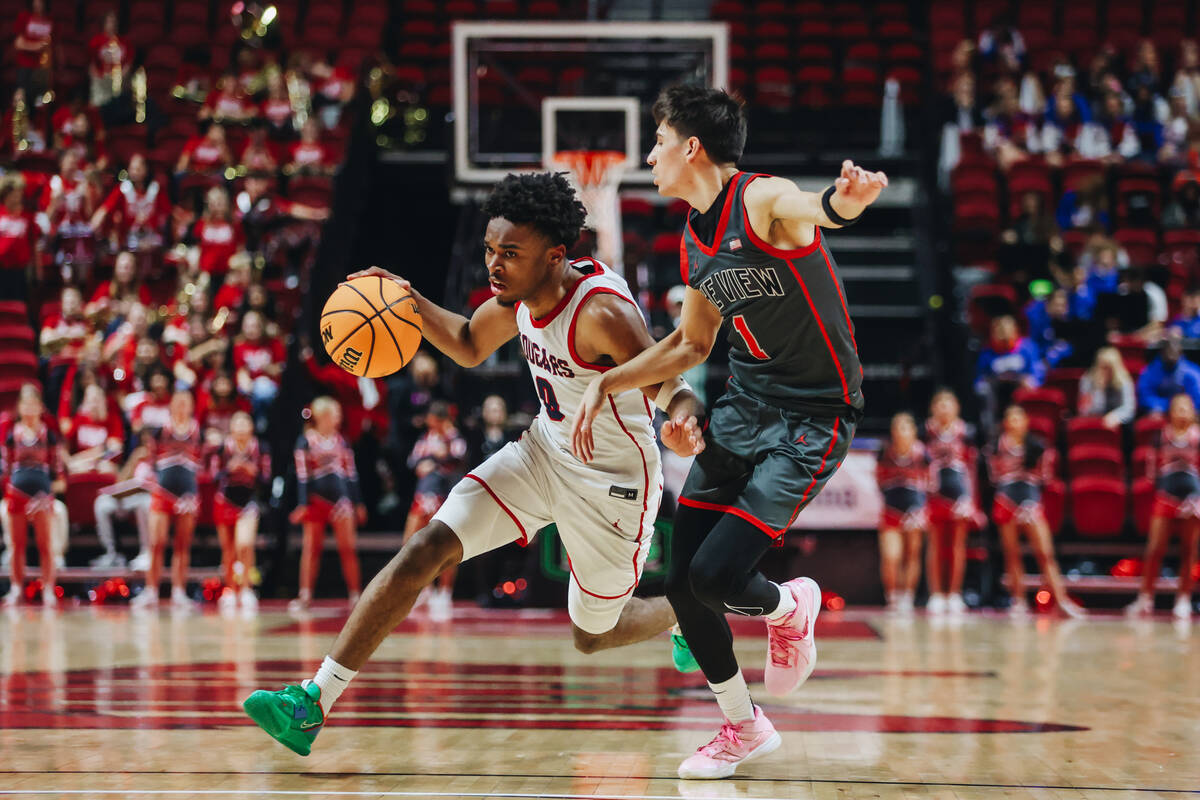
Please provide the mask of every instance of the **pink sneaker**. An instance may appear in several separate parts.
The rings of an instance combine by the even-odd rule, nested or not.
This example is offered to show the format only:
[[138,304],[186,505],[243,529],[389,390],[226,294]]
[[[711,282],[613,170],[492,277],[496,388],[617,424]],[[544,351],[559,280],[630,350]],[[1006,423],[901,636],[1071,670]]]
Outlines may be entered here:
[[755,706],[755,720],[735,724],[726,720],[717,734],[709,743],[699,748],[697,752],[682,762],[678,770],[679,777],[683,779],[719,779],[732,776],[740,763],[768,754],[778,749],[782,742],[781,737],[759,707]]
[[767,623],[768,643],[768,653],[764,679],[766,689],[771,695],[780,696],[790,694],[806,681],[815,668],[817,653],[813,631],[821,603],[821,594],[818,584],[810,578],[802,577],[787,582],[782,585],[791,591],[797,604],[793,612],[779,621]]

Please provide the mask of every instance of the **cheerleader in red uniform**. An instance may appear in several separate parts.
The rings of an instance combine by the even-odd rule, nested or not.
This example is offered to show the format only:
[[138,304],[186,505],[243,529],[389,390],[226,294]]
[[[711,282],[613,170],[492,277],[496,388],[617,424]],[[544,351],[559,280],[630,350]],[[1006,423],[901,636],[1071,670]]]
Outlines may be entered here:
[[1010,611],[1015,617],[1029,613],[1023,588],[1024,572],[1017,530],[1024,529],[1039,565],[1042,575],[1060,609],[1069,616],[1084,617],[1087,612],[1068,597],[1063,579],[1054,553],[1052,538],[1042,504],[1042,487],[1053,475],[1054,453],[1028,434],[1028,415],[1019,405],[1010,405],[1004,413],[1002,431],[988,456],[989,473],[995,488],[993,520],[999,529],[1011,591],[1014,598]]
[[311,405],[313,425],[301,434],[295,449],[299,505],[290,516],[292,522],[303,522],[303,544],[300,569],[300,588],[298,596],[288,607],[293,611],[303,611],[310,605],[320,563],[325,525],[333,527],[351,604],[356,603],[361,590],[360,567],[356,550],[356,523],[366,522],[366,508],[362,505],[353,454],[339,431],[342,418],[340,405],[330,397],[318,397]]
[[1168,411],[1167,421],[1160,433],[1155,458],[1148,463],[1150,479],[1154,480],[1157,491],[1145,553],[1141,588],[1135,601],[1125,609],[1129,616],[1148,615],[1154,610],[1154,583],[1158,576],[1174,522],[1181,523],[1181,559],[1178,590],[1172,614],[1179,620],[1190,620],[1192,611],[1191,600],[1194,567],[1197,559],[1197,543],[1200,538],[1200,431],[1192,399],[1187,393],[1180,393],[1172,398]]
[[928,475],[928,461],[924,445],[918,440],[915,421],[909,413],[897,413],[891,421],[891,439],[878,456],[876,475],[884,500],[884,509],[880,525],[879,538],[882,581],[890,610],[909,614],[913,608],[913,598],[920,575],[921,547],[925,523],[926,490]]
[[43,419],[44,407],[38,386],[26,383],[20,390],[17,407],[18,417],[4,438],[3,449],[4,477],[8,480],[5,495],[13,547],[10,563],[11,587],[4,599],[5,605],[14,605],[20,602],[24,585],[27,536],[27,522],[33,526],[39,553],[43,586],[43,604],[48,607],[57,606],[56,583],[56,567],[51,534],[54,494],[64,490],[64,472],[58,433]]
[[174,548],[172,560],[172,604],[181,608],[189,608],[193,605],[186,593],[191,544],[199,507],[198,492],[198,477],[202,468],[202,438],[200,426],[195,418],[193,397],[189,391],[177,391],[171,396],[169,422],[150,440],[149,457],[155,476],[150,519],[151,552],[145,590],[133,600],[135,607],[151,607],[157,605],[167,538],[174,520]]
[[[973,474],[976,455],[968,443],[967,428],[960,415],[958,398],[950,390],[940,390],[933,396],[930,409],[931,417],[927,420],[925,441],[930,461],[930,491],[928,501],[930,536],[927,552],[926,577],[930,592],[927,611],[936,615],[948,613],[958,616],[967,610],[961,594],[965,571],[966,537],[976,509]],[[947,552],[949,556],[949,573],[947,582],[946,568]]]
[[252,587],[252,577],[255,567],[255,546],[260,513],[256,498],[259,488],[271,477],[269,454],[263,452],[254,432],[253,418],[247,413],[240,411],[233,415],[230,424],[230,436],[213,453],[210,461],[217,483],[214,511],[222,554],[222,571],[225,587],[219,599],[219,608],[230,611],[240,602],[244,611],[255,611],[258,606],[258,599]]

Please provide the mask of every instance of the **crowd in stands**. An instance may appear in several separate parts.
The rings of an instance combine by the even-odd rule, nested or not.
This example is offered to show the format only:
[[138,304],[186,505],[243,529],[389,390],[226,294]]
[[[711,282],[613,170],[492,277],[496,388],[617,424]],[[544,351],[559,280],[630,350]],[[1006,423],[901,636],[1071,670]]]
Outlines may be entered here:
[[[1182,3],[1107,4],[1106,39],[1098,36],[1097,6],[1068,0],[1062,5],[990,3],[972,7],[944,0],[930,9],[936,71],[945,88],[941,172],[953,207],[954,262],[991,277],[969,287],[967,322],[979,341],[974,383],[983,442],[1006,436],[1013,408],[1024,408],[1033,433],[1058,463],[1045,473],[1064,495],[1054,499],[1050,528],[1065,527],[1084,537],[1113,537],[1137,531],[1165,549],[1159,517],[1177,521],[1184,530],[1177,615],[1191,614],[1189,578],[1195,559],[1194,510],[1187,501],[1163,499],[1193,479],[1164,488],[1186,460],[1160,455],[1171,448],[1172,417],[1200,404],[1200,371],[1190,357],[1200,325],[1200,50],[1183,23],[1159,24],[1186,14]],[[1146,563],[1148,584],[1158,577],[1161,552]],[[1134,609],[1138,614],[1152,608],[1147,584]],[[1196,474],[1194,453],[1184,472]]]

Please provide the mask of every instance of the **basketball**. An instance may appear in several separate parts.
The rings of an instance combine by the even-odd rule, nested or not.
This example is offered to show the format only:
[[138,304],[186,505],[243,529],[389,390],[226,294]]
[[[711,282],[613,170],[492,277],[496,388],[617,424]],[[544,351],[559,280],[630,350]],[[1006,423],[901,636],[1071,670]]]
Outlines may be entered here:
[[320,335],[326,350],[334,362],[347,371],[359,377],[378,378],[392,374],[403,368],[416,352],[422,339],[422,320],[415,300],[393,281],[375,275],[355,279],[339,285],[326,302],[320,320]]

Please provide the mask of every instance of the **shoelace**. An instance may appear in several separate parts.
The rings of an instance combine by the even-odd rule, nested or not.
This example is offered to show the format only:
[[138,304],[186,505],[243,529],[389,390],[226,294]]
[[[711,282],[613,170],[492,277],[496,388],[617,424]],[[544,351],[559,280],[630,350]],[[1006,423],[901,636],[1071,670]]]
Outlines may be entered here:
[[801,630],[797,630],[789,625],[781,624],[768,626],[768,637],[770,658],[773,666],[788,667],[792,666],[794,657],[798,654],[798,649],[794,643],[803,640],[807,634],[807,625]]
[[730,752],[743,744],[737,726],[727,720],[713,739],[701,749],[704,754],[711,757]]

